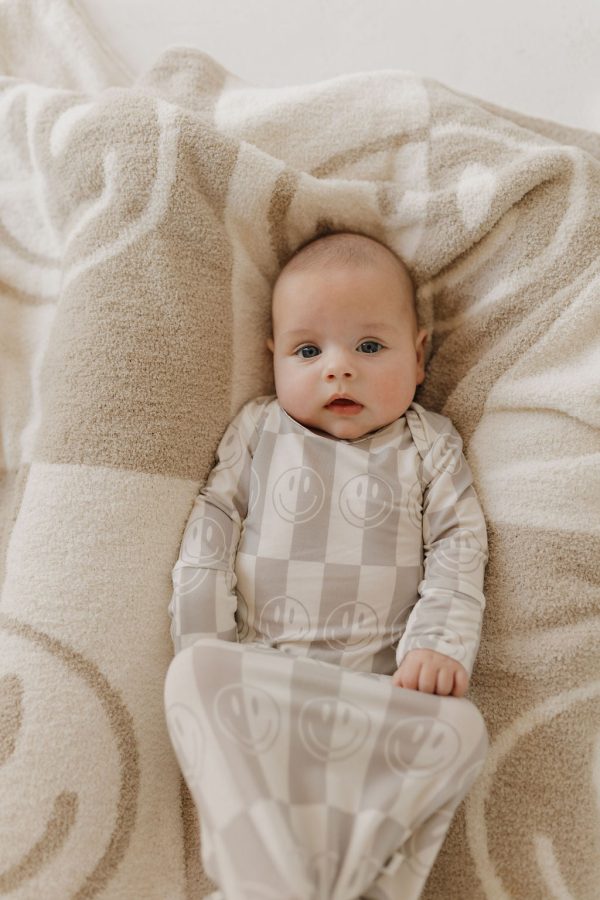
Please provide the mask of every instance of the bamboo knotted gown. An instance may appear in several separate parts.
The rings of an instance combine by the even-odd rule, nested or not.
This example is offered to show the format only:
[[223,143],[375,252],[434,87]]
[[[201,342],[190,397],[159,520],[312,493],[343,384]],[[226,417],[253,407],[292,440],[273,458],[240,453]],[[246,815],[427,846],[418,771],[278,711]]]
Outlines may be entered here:
[[164,685],[167,724],[176,755],[199,811],[204,868],[220,888],[214,900],[410,900],[418,897],[455,811],[483,765],[488,737],[480,712],[467,700],[412,691],[393,686],[390,676],[409,649],[431,648],[460,661],[470,674],[478,647],[484,599],[482,589],[487,550],[485,526],[459,436],[448,420],[413,403],[400,420],[352,442],[310,431],[286,414],[271,396],[246,403],[220,442],[216,464],[193,506],[173,573],[172,631],[176,652]]
[[464,698],[443,697],[395,687],[389,676],[366,673],[260,646],[205,639],[175,656],[168,673],[165,696],[169,731],[182,770],[200,814],[204,869],[223,891],[212,896],[232,900],[417,900],[454,814],[482,766],[488,742],[484,722],[476,707]]

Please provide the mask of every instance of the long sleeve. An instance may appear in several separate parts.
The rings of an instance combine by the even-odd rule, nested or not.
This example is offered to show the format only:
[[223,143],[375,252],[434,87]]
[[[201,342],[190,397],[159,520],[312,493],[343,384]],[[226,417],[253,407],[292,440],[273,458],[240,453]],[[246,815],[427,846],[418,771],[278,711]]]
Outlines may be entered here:
[[234,642],[238,639],[235,614],[237,608],[235,566],[235,556],[247,510],[252,452],[256,440],[257,420],[264,405],[260,398],[246,404],[228,426],[218,446],[215,465],[209,474],[207,481],[196,498],[184,531],[178,559],[172,571],[173,592],[168,611],[171,618],[171,634],[176,654],[201,638],[211,637]]
[[[462,452],[462,439],[447,418],[446,427],[433,441],[422,463],[424,488],[422,525],[424,549],[424,576],[418,587],[419,598],[409,617],[405,631],[397,645],[396,660],[398,665],[409,651],[415,649],[432,649],[459,661],[471,675],[479,644],[485,600],[483,592],[484,572],[488,557],[487,535],[484,517],[472,484],[472,472]],[[436,423],[442,422],[442,417],[435,416]]]

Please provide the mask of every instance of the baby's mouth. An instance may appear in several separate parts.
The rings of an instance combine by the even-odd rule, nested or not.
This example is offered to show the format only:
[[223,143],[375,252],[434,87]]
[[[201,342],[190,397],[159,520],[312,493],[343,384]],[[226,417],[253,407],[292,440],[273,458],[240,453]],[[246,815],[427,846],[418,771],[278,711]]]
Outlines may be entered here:
[[326,405],[326,408],[330,411],[344,415],[349,415],[358,414],[363,409],[363,405],[349,398],[336,398]]

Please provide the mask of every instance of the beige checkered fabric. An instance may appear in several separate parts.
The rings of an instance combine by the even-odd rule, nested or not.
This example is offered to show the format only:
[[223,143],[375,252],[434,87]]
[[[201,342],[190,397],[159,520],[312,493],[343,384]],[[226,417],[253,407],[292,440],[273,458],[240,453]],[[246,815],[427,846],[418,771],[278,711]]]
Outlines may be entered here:
[[473,488],[471,472],[462,452],[462,441],[449,419],[412,403],[405,415],[383,428],[350,442],[313,432],[291,418],[271,395],[247,402],[226,430],[218,448],[217,462],[193,506],[173,573],[174,590],[170,608],[175,649],[179,650],[206,636],[265,644],[298,655],[315,657],[353,669],[391,674],[409,649],[432,648],[457,660],[471,673],[479,642],[484,601],[482,589],[487,550],[485,522]]

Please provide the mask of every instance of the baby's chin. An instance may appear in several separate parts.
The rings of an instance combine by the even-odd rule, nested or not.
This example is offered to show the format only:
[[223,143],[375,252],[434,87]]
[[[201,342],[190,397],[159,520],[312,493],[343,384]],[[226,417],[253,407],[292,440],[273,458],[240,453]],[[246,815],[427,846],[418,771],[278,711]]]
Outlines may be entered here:
[[313,420],[301,422],[305,427],[314,432],[321,435],[342,440],[357,440],[390,424],[395,419],[372,419],[371,417],[358,415],[351,418],[338,417],[333,414]]
[[366,428],[357,428],[337,427],[335,424],[329,431],[323,431],[322,433],[334,438],[341,440],[358,440],[384,427],[390,423],[385,423],[381,425],[371,425]]

